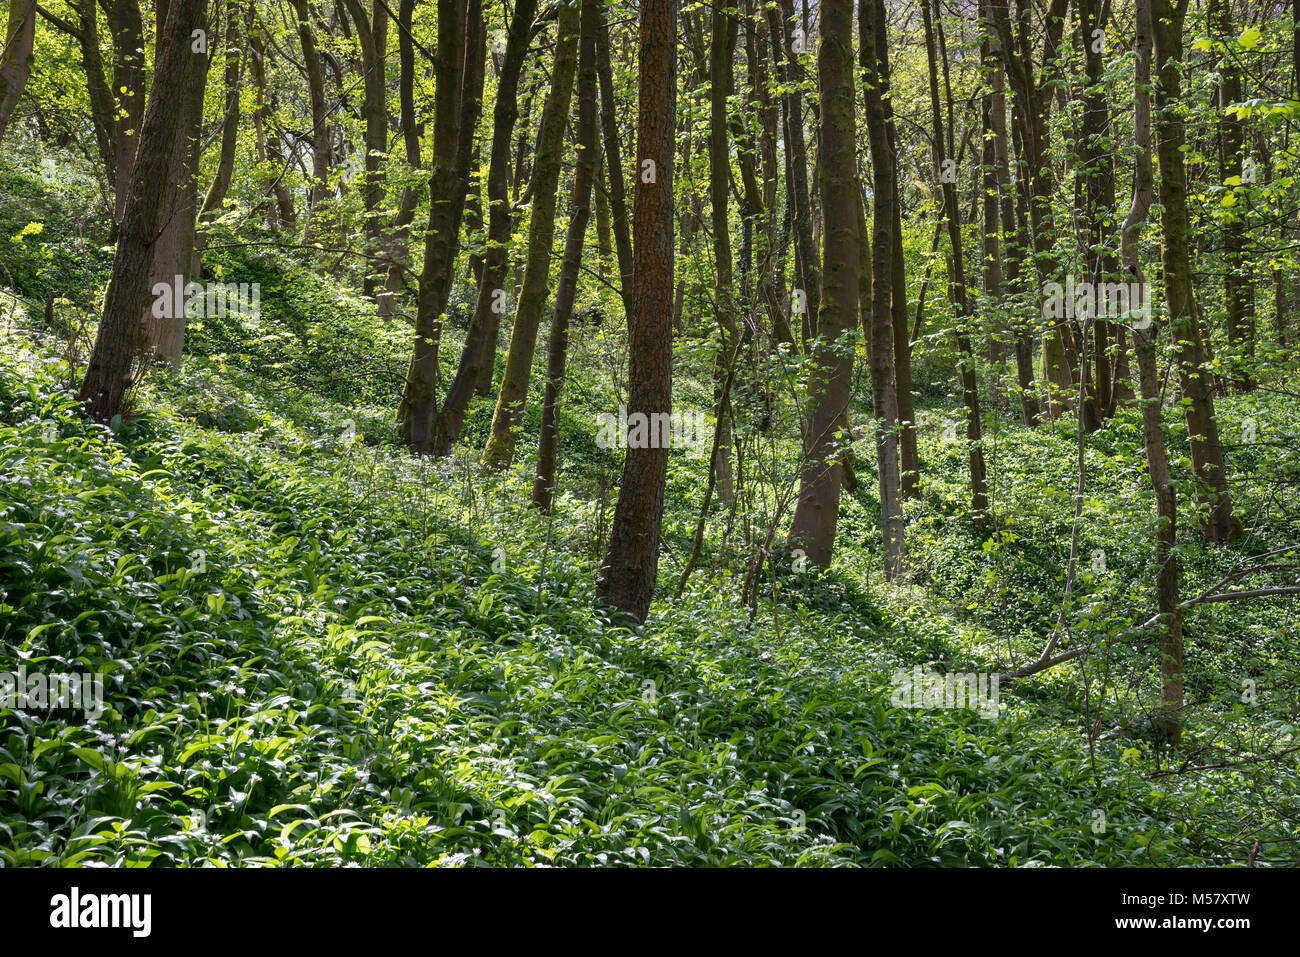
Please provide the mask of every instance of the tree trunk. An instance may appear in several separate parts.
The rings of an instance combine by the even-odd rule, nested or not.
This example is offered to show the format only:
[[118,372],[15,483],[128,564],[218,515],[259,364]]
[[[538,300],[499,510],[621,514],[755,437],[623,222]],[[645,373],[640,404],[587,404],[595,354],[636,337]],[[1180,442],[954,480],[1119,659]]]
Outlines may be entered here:
[[[674,244],[673,169],[675,157],[677,60],[677,0],[642,0],[640,29],[637,174],[634,207],[635,244],[632,277],[632,300],[635,311],[629,315],[630,388],[628,414],[671,414],[672,356],[671,308],[673,292]],[[627,449],[609,543],[601,568],[600,593],[611,605],[644,622],[656,584],[668,448]]]
[[887,25],[879,5],[872,0],[862,3],[859,16],[860,60],[864,75],[864,103],[873,176],[873,221],[874,235],[869,323],[863,322],[869,334],[869,357],[875,427],[884,570],[888,580],[900,574],[905,543],[901,498],[916,494],[918,475],[908,464],[905,451],[900,475],[900,446],[901,390],[896,387],[900,355],[910,364],[910,340],[907,329],[905,277],[901,241],[901,216],[897,199],[897,160],[889,133]]
[[[858,302],[858,210],[860,202],[855,161],[856,126],[853,87],[852,0],[822,0],[817,74],[820,100],[821,175],[819,182],[823,214],[824,254],[822,265],[816,365],[809,382],[810,421],[805,440],[799,494],[789,536],[790,547],[805,549],[809,561],[822,566],[830,565],[837,527],[844,437],[854,354],[843,339],[856,326]],[[893,361],[890,347],[872,345],[873,381],[878,365]],[[883,483],[891,456],[882,452],[882,514],[893,516]],[[888,414],[878,417],[878,442],[894,431]],[[893,557],[902,544],[885,532],[886,554]],[[882,330],[891,320],[887,309],[872,324]],[[896,473],[891,491],[896,502]],[[882,211],[887,217],[892,212],[886,205]],[[887,267],[882,281],[890,282]]]
[[318,208],[327,195],[327,180],[330,167],[330,128],[328,124],[329,115],[325,100],[324,83],[320,57],[316,44],[307,0],[291,0],[297,19],[297,29],[307,78],[312,125],[309,137],[312,155],[312,175],[307,228],[309,232],[318,214]]
[[1209,513],[1203,529],[1208,540],[1221,544],[1233,538],[1237,530],[1228,489],[1214,400],[1200,326],[1195,314],[1188,243],[1188,220],[1183,146],[1184,126],[1181,114],[1182,31],[1188,0],[1151,0],[1157,81],[1157,155],[1161,173],[1160,188],[1163,271],[1168,314],[1174,342],[1195,473],[1202,505]]
[[934,24],[928,0],[921,0],[928,62],[933,136],[934,167],[941,184],[944,216],[948,230],[951,270],[949,278],[950,297],[956,308],[955,336],[959,353],[959,375],[966,414],[966,428],[973,517],[978,527],[987,523],[988,495],[982,440],[982,420],[973,350],[965,324],[972,319],[965,279],[960,213],[955,183],[941,174],[945,164],[945,141],[950,152],[954,146],[950,130],[946,141],[939,93]]
[[560,7],[559,28],[551,86],[544,106],[534,162],[528,244],[522,289],[517,302],[506,363],[489,436],[481,456],[484,467],[502,468],[511,464],[528,391],[541,314],[546,301],[555,224],[556,198],[566,124],[576,69],[579,12],[576,7]]
[[4,134],[13,111],[24,90],[32,69],[34,57],[35,26],[37,13],[35,0],[9,0],[7,24],[0,52],[0,139]]
[[[884,571],[890,581],[901,572],[905,538],[901,498],[916,494],[917,475],[904,464],[900,475],[900,425],[899,392],[896,388],[896,368],[899,351],[898,298],[902,296],[904,350],[910,362],[910,344],[908,340],[905,291],[897,279],[904,272],[901,257],[901,220],[897,200],[896,163],[889,138],[883,98],[887,88],[882,78],[887,74],[887,29],[875,0],[863,0],[859,13],[860,62],[863,69],[865,113],[873,176],[873,223],[874,235],[869,296],[869,321],[862,322],[868,337],[876,445]],[[859,226],[859,244],[864,240],[865,215]]]
[[555,312],[548,340],[547,376],[538,450],[538,464],[531,500],[542,512],[549,512],[553,501],[556,463],[558,451],[558,406],[565,375],[569,330],[586,232],[591,212],[590,206],[597,155],[597,73],[595,65],[595,37],[598,27],[598,13],[605,0],[581,0],[578,78],[577,82],[578,112],[575,171],[572,192],[571,214],[556,297]]
[[473,0],[464,8],[453,0],[438,0],[439,39],[435,72],[436,83],[432,170],[429,181],[430,201],[428,223],[424,239],[424,262],[418,282],[415,340],[398,417],[404,442],[414,451],[426,455],[435,449],[434,425],[440,379],[439,354],[443,313],[450,293],[465,197],[466,172],[462,165],[462,136],[473,136],[472,126],[465,129],[466,113],[473,114],[473,104],[465,101],[474,88],[474,73],[482,68],[485,34],[479,0]]
[[[604,281],[608,275],[615,256],[613,242],[607,180],[608,176],[604,169],[604,148],[597,159],[596,178],[593,188],[593,198],[595,210],[598,255],[597,272],[599,278]],[[680,315],[680,305],[674,304],[674,325]]]
[[[1254,296],[1250,268],[1246,255],[1246,215],[1244,207],[1249,191],[1235,192],[1238,203],[1218,212],[1223,217],[1224,285],[1228,340],[1227,364],[1232,387],[1239,393],[1251,391],[1255,386],[1252,368],[1255,354]],[[1218,149],[1221,180],[1230,190],[1234,182],[1241,186],[1244,147],[1243,121],[1227,111],[1228,107],[1243,100],[1240,71],[1234,63],[1235,55],[1221,57],[1218,68],[1221,76],[1217,99]],[[1216,41],[1235,39],[1231,6],[1226,0],[1209,0],[1207,11],[1210,32]]]
[[150,273],[162,205],[159,199],[165,194],[175,153],[174,145],[184,126],[184,117],[171,101],[175,91],[191,85],[194,74],[206,69],[206,58],[191,53],[191,31],[203,28],[206,0],[170,0],[155,64],[155,82],[140,134],[139,160],[134,167],[105,301],[103,315],[79,395],[88,416],[105,423],[123,411],[125,396],[137,380],[136,363],[145,344],[145,328],[142,318],[150,299]]
[[792,324],[796,315],[801,325],[801,342],[810,339],[812,324],[820,311],[820,282],[817,272],[816,246],[813,239],[811,202],[807,174],[807,162],[803,115],[803,98],[798,88],[804,78],[802,67],[794,50],[793,20],[794,16],[792,0],[780,0],[780,12],[772,3],[767,6],[769,33],[774,37],[773,54],[783,91],[782,109],[788,189],[792,199],[796,254],[797,285],[792,291]]
[[[150,276],[151,290],[161,283],[173,288],[172,310],[150,307],[143,316],[148,338],[147,351],[151,359],[161,360],[174,369],[179,367],[182,356],[187,317],[187,304],[184,289],[189,283],[195,257],[196,223],[198,210],[197,175],[201,142],[204,92],[210,57],[208,49],[196,50],[192,33],[189,54],[201,66],[186,73],[181,81],[166,89],[169,107],[176,110],[180,117],[165,188],[159,199],[161,230],[154,245]],[[159,26],[156,50],[163,44],[163,32]]]
[[631,295],[633,251],[629,233],[626,200],[625,175],[622,164],[622,154],[617,125],[619,106],[615,98],[612,75],[609,32],[603,5],[600,11],[596,48],[598,75],[601,97],[602,146],[606,163],[608,195],[620,276],[619,288],[628,322],[635,313]]
[[[1115,196],[1113,150],[1110,140],[1110,114],[1103,82],[1105,47],[1094,40],[1094,31],[1101,29],[1109,7],[1108,0],[1079,0],[1079,26],[1084,52],[1087,77],[1082,124],[1081,162],[1077,172],[1083,179],[1087,199],[1086,216],[1089,240],[1089,273],[1093,283],[1115,283],[1121,280],[1118,263],[1110,250],[1113,246]],[[1087,401],[1083,410],[1085,430],[1096,431],[1113,412],[1111,346],[1114,324],[1107,317],[1093,315],[1093,371]],[[1088,344],[1080,343],[1080,349],[1086,349]]]
[[520,0],[515,6],[508,30],[494,107],[493,130],[487,187],[489,209],[488,246],[480,278],[474,318],[462,352],[458,369],[439,417],[437,452],[446,456],[459,438],[471,400],[484,378],[490,383],[501,315],[507,307],[505,292],[512,221],[508,185],[510,143],[518,113],[518,86],[537,9],[537,0]]
[[[1149,475],[1156,494],[1158,523],[1156,547],[1158,605],[1165,631],[1161,639],[1161,690],[1163,731],[1173,744],[1179,743],[1183,702],[1183,645],[1176,538],[1176,493],[1171,478],[1161,420],[1161,385],[1158,373],[1155,341],[1158,328],[1138,322],[1133,329],[1142,399],[1143,430]],[[1153,177],[1150,143],[1151,121],[1149,88],[1152,45],[1152,19],[1151,0],[1136,0],[1134,141],[1135,161],[1132,202],[1121,233],[1122,258],[1131,281],[1144,282],[1137,242],[1152,203]]]
[[[902,241],[898,139],[892,103],[886,17],[878,16],[880,39],[875,49],[878,62],[875,75],[879,78],[879,93],[881,97],[890,181],[892,226],[890,230],[893,250],[889,262],[891,289],[889,304],[892,321],[893,373],[892,377],[897,420],[900,494],[904,500],[918,497],[920,472],[911,367],[911,337],[908,327],[906,272]],[[902,541],[900,537],[899,546],[901,556]]]
[[716,407],[723,412],[715,426],[721,433],[717,446],[716,483],[720,500],[729,503],[735,494],[731,463],[730,417],[727,413],[728,403],[722,402],[717,394],[724,382],[733,352],[738,347],[735,303],[733,299],[733,264],[729,220],[729,189],[731,178],[730,149],[728,138],[727,102],[733,87],[733,55],[739,25],[734,10],[717,4],[712,11],[712,28],[709,59],[710,69],[710,111],[709,188],[714,254],[714,307],[720,338],[713,368]]

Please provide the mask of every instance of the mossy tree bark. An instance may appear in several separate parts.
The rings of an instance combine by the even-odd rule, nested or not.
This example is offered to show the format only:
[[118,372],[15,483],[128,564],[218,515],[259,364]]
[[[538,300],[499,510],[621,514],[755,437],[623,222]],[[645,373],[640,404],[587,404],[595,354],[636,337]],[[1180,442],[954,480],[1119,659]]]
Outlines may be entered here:
[[549,295],[549,275],[555,226],[556,198],[563,148],[563,138],[576,71],[579,24],[578,7],[565,5],[559,8],[557,41],[551,83],[543,109],[530,187],[531,203],[528,244],[521,291],[517,301],[507,358],[490,432],[480,460],[488,468],[505,468],[512,460],[527,397],[542,310]]

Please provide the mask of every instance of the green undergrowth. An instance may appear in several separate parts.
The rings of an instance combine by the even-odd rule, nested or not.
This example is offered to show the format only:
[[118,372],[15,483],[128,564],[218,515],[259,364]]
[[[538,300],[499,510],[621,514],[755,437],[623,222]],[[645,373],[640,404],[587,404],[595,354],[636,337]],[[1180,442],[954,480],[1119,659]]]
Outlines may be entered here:
[[259,405],[230,385],[244,418],[209,420],[164,383],[143,397],[136,417],[111,429],[83,422],[61,385],[67,371],[39,352],[8,349],[0,360],[0,642],[6,667],[106,675],[103,713],[0,709],[0,858],[8,865],[593,865],[1172,865],[1192,862],[1185,825],[1122,742],[1098,742],[1093,760],[1070,728],[1037,715],[1034,702],[1004,694],[998,722],[970,710],[920,711],[890,705],[892,671],[962,652],[964,626],[834,574],[810,574],[751,622],[733,583],[699,575],[680,601],[658,601],[650,625],[630,630],[594,594],[590,503],[564,498],[552,522],[528,511],[521,472],[485,478],[462,462],[430,467],[360,427],[357,441],[298,424],[269,387]]

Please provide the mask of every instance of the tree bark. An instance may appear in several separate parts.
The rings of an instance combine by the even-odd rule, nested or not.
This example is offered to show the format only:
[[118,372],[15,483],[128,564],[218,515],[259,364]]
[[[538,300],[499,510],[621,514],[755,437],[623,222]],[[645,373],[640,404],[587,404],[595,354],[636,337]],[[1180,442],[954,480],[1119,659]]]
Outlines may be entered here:
[[[175,315],[158,316],[152,307],[146,310],[143,317],[148,337],[147,349],[150,359],[160,360],[174,369],[180,366],[187,321],[187,303],[183,290],[188,285],[194,264],[198,199],[197,175],[201,144],[204,92],[208,69],[211,61],[206,39],[198,51],[192,30],[189,55],[201,66],[186,73],[181,80],[166,90],[169,107],[178,111],[180,122],[172,147],[173,152],[165,187],[159,198],[160,233],[154,245],[150,276],[151,290],[160,282],[172,287],[174,295],[172,304]],[[165,40],[160,25],[155,49],[160,48]]]
[[327,193],[327,182],[330,165],[330,135],[321,60],[314,38],[314,29],[307,0],[290,0],[296,14],[297,30],[307,78],[312,125],[308,138],[311,146],[312,158],[312,175],[307,228],[309,232]]
[[773,37],[773,54],[783,91],[782,108],[787,186],[791,196],[795,239],[797,287],[792,290],[792,301],[797,303],[803,311],[791,315],[799,315],[801,340],[805,342],[812,337],[812,325],[820,311],[820,282],[817,272],[817,258],[812,226],[812,213],[807,171],[806,141],[803,120],[803,99],[800,89],[803,79],[803,70],[798,56],[793,49],[794,36],[792,23],[794,16],[792,0],[780,0],[780,10],[770,3],[767,8],[769,32]]
[[137,361],[145,344],[145,328],[142,318],[150,299],[150,270],[160,225],[161,197],[165,192],[175,152],[174,145],[185,120],[171,101],[175,91],[189,85],[195,72],[204,71],[207,59],[191,52],[191,31],[203,28],[206,0],[171,0],[164,23],[163,36],[155,62],[155,82],[141,130],[139,158],[134,168],[104,305],[103,315],[79,395],[88,416],[105,423],[123,412],[125,396],[137,380]]
[[921,0],[928,62],[935,173],[940,179],[944,215],[948,231],[951,270],[949,280],[950,297],[956,309],[956,326],[954,332],[959,354],[959,375],[966,415],[966,431],[973,517],[977,526],[983,526],[987,521],[988,500],[986,471],[982,443],[982,419],[973,350],[968,332],[963,326],[972,319],[965,279],[960,213],[955,183],[941,174],[945,164],[945,141],[949,152],[954,148],[950,129],[946,140],[939,93],[935,30],[929,0]]
[[915,489],[916,475],[900,475],[899,452],[900,413],[896,377],[898,297],[903,297],[903,337],[907,339],[905,289],[897,279],[902,275],[900,221],[897,198],[897,164],[889,134],[885,101],[888,66],[886,21],[876,0],[863,0],[859,13],[860,61],[864,77],[864,103],[873,178],[873,218],[874,240],[871,264],[870,323],[863,322],[869,333],[869,356],[875,428],[884,572],[890,581],[901,572],[905,538],[901,504],[903,484],[910,480]]
[[464,166],[469,152],[461,138],[473,136],[475,74],[481,77],[486,38],[479,0],[472,0],[465,8],[453,0],[438,0],[439,36],[435,76],[436,81],[432,171],[429,178],[430,208],[424,240],[424,262],[418,282],[415,340],[398,417],[404,442],[416,453],[429,454],[435,447],[435,420],[440,382],[439,352],[444,309],[450,294],[468,177]]
[[[858,302],[858,212],[859,202],[855,154],[856,125],[853,87],[852,0],[822,0],[817,72],[820,102],[821,177],[819,183],[823,215],[824,248],[817,333],[816,365],[808,385],[810,421],[805,440],[799,494],[789,536],[790,547],[805,549],[809,561],[825,567],[831,562],[837,527],[844,437],[854,354],[846,335],[856,326]],[[891,349],[872,343],[873,374],[881,361],[892,362]],[[888,414],[878,417],[878,442],[894,431]],[[882,514],[893,516],[885,492],[897,495],[895,473],[891,490],[882,485]],[[902,545],[885,532],[886,556],[895,556]],[[881,329],[891,320],[887,311],[872,324]],[[883,482],[891,455],[881,453]],[[887,268],[883,273],[884,283],[890,282]]]
[[[1088,258],[1090,278],[1095,284],[1120,282],[1119,268],[1115,256],[1109,251],[1113,246],[1115,195],[1113,149],[1110,140],[1110,113],[1103,82],[1105,48],[1094,40],[1094,31],[1101,30],[1109,12],[1109,0],[1078,0],[1079,23],[1087,76],[1082,124],[1081,164],[1076,172],[1083,180],[1086,198],[1086,219],[1091,253]],[[1093,318],[1092,370],[1087,399],[1083,410],[1085,430],[1096,431],[1113,412],[1112,386],[1113,378],[1110,349],[1114,324],[1107,318],[1096,314]],[[1080,343],[1081,351],[1089,345]]]
[[485,376],[490,384],[501,315],[507,307],[505,294],[512,220],[508,183],[511,138],[518,115],[518,86],[537,9],[537,0],[518,0],[508,28],[494,108],[492,141],[487,185],[489,233],[473,319],[461,356],[456,375],[449,389],[437,426],[438,453],[446,456],[459,438],[471,400]]
[[13,111],[24,90],[33,67],[36,16],[36,0],[9,0],[7,23],[0,51],[0,137],[3,137]]
[[527,396],[541,313],[549,294],[548,283],[555,224],[556,199],[564,135],[576,69],[579,13],[576,7],[563,6],[559,11],[559,28],[551,86],[544,104],[534,163],[528,245],[522,289],[518,299],[504,371],[490,433],[481,456],[483,466],[501,469],[511,463]]
[[578,76],[577,80],[578,112],[575,172],[572,191],[571,214],[556,297],[555,311],[548,339],[547,376],[538,449],[538,465],[532,492],[532,503],[543,512],[549,512],[553,502],[558,442],[558,407],[565,376],[569,330],[586,232],[590,217],[594,172],[598,153],[596,92],[598,83],[595,62],[595,36],[598,29],[598,14],[605,0],[581,0]]
[[631,294],[633,253],[629,232],[626,202],[625,175],[622,164],[622,154],[617,125],[619,106],[616,102],[612,76],[609,31],[603,6],[599,14],[596,50],[598,75],[601,97],[602,146],[606,163],[608,195],[620,276],[619,290],[629,322],[634,311]]
[[[642,0],[639,47],[638,159],[634,209],[635,244],[632,277],[633,312],[629,314],[629,342],[630,364],[629,414],[671,413],[672,357],[671,307],[673,294],[674,250],[673,168],[675,160],[678,0]],[[608,602],[641,622],[646,619],[657,578],[659,544],[668,453],[668,448],[634,448],[626,452],[608,548],[602,564],[599,592]],[[647,161],[653,164],[654,178],[647,179]]]
[[1168,314],[1174,342],[1195,474],[1198,480],[1201,504],[1209,513],[1203,529],[1208,540],[1218,543],[1228,542],[1237,532],[1227,481],[1203,339],[1195,313],[1188,242],[1188,220],[1184,158],[1184,125],[1180,112],[1183,51],[1182,31],[1188,0],[1151,0],[1156,70],[1157,154],[1161,175],[1160,184],[1163,271]]
[[[1183,702],[1183,640],[1176,539],[1177,499],[1170,472],[1162,426],[1161,395],[1155,343],[1158,326],[1143,327],[1141,321],[1132,328],[1142,401],[1143,432],[1149,475],[1156,494],[1158,522],[1156,548],[1158,604],[1164,630],[1161,640],[1161,708],[1164,733],[1173,744],[1179,743]],[[1136,243],[1151,207],[1153,191],[1149,81],[1152,49],[1152,0],[1136,0],[1134,141],[1135,161],[1132,202],[1121,233],[1122,258],[1131,281],[1145,282]]]
[[731,428],[727,405],[717,394],[725,380],[733,352],[737,347],[736,307],[733,298],[734,275],[729,220],[729,192],[731,173],[727,104],[733,85],[733,60],[738,24],[734,9],[719,4],[712,9],[712,27],[709,58],[710,70],[710,93],[709,188],[714,254],[714,309],[720,336],[713,367],[715,403],[721,414],[715,426],[721,433],[717,446],[717,460],[713,463],[719,499],[729,503],[735,494],[731,463]]

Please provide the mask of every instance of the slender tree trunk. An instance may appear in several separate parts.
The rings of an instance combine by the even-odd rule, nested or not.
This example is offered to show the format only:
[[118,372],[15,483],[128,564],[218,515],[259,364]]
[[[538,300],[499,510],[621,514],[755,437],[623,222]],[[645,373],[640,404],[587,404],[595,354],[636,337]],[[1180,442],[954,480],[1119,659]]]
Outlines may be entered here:
[[605,0],[581,0],[578,78],[577,82],[578,110],[576,151],[577,156],[572,195],[571,215],[557,290],[555,312],[548,340],[547,378],[538,450],[538,464],[531,500],[542,512],[549,512],[553,501],[558,443],[558,409],[561,390],[564,383],[570,320],[572,313],[585,237],[591,211],[590,206],[595,166],[598,154],[597,123],[597,73],[595,65],[595,37],[598,27],[598,14]]
[[398,417],[404,442],[414,451],[425,455],[434,450],[434,427],[440,376],[439,353],[443,315],[450,292],[466,189],[466,172],[462,164],[462,136],[473,136],[472,125],[466,129],[466,113],[474,113],[466,97],[474,88],[474,73],[482,70],[485,34],[479,0],[473,0],[465,7],[453,0],[438,0],[438,56],[434,67],[436,84],[433,147],[433,169],[429,178],[430,210],[424,241],[424,262],[418,282],[415,340]]
[[773,38],[773,54],[783,91],[782,106],[788,189],[792,200],[796,253],[796,286],[792,291],[792,324],[796,315],[801,325],[801,339],[805,342],[811,338],[812,326],[820,312],[820,281],[817,271],[817,248],[814,242],[812,208],[807,173],[806,143],[803,121],[803,98],[798,86],[803,82],[803,70],[796,52],[793,28],[794,13],[792,0],[780,0],[780,11],[773,3],[767,6],[768,29]]
[[[1090,250],[1090,278],[1095,284],[1120,282],[1119,267],[1114,255],[1106,250],[1113,248],[1115,198],[1113,148],[1111,143],[1110,112],[1103,80],[1105,61],[1104,35],[1096,38],[1093,31],[1101,30],[1109,7],[1109,0],[1079,0],[1079,23],[1088,82],[1084,98],[1080,175],[1083,179],[1087,198],[1086,211]],[[1087,401],[1083,410],[1085,430],[1096,431],[1113,410],[1111,347],[1114,325],[1107,317],[1093,315],[1093,375]]]
[[602,147],[605,155],[610,208],[620,275],[620,292],[629,321],[634,312],[631,296],[633,251],[629,233],[626,203],[625,176],[617,124],[619,109],[613,85],[609,34],[605,11],[601,8],[596,47],[598,76],[601,95]]
[[[710,113],[709,186],[715,267],[714,306],[720,340],[713,367],[715,393],[723,386],[733,350],[737,348],[736,306],[733,297],[734,275],[729,219],[729,190],[731,178],[730,147],[728,136],[727,102],[733,87],[733,58],[738,26],[734,9],[718,5],[713,8],[710,53]],[[717,444],[718,460],[713,463],[719,499],[729,503],[735,494],[731,464],[730,418],[726,411],[728,403],[717,401],[717,394],[714,400],[723,413],[715,426],[722,434]]]
[[792,338],[782,305],[786,300],[783,275],[780,265],[778,224],[776,202],[779,174],[777,163],[779,108],[772,95],[772,80],[768,65],[770,37],[766,18],[756,15],[752,0],[747,5],[747,56],[750,85],[750,96],[756,115],[759,130],[757,151],[760,186],[758,197],[762,211],[759,220],[759,269],[756,292],[757,298],[766,305],[772,338],[777,342],[789,342]]
[[[995,407],[1004,408],[1006,401],[1004,386],[1006,370],[1005,324],[1002,319],[1004,307],[1002,299],[1003,270],[1000,257],[999,194],[993,113],[996,94],[990,89],[981,97],[981,122],[983,137],[980,168],[981,220],[982,288],[987,303],[993,310],[994,319],[989,336],[988,356],[996,379],[993,389]],[[988,37],[981,39],[981,68],[986,76],[991,76],[996,68]]]
[[[1225,272],[1224,285],[1227,318],[1229,378],[1235,391],[1242,393],[1254,390],[1255,384],[1252,369],[1255,352],[1254,296],[1250,268],[1246,254],[1246,222],[1245,202],[1249,193],[1236,193],[1238,203],[1220,211],[1223,217],[1223,240]],[[1243,99],[1241,77],[1232,54],[1220,59],[1217,111],[1219,164],[1222,181],[1230,190],[1233,182],[1240,184],[1245,146],[1242,120],[1227,111],[1229,107]],[[1209,0],[1207,11],[1210,31],[1217,41],[1235,39],[1231,6],[1227,0]]]
[[[597,234],[598,263],[597,272],[600,279],[605,281],[615,257],[612,232],[608,193],[608,175],[604,169],[604,154],[603,147],[597,161],[596,178],[593,195]],[[674,303],[674,326],[676,327],[680,314],[680,303]]]
[[[678,13],[676,0],[641,0],[637,168],[634,208],[635,245],[632,275],[632,299],[635,311],[629,315],[630,386],[628,414],[671,414],[672,317],[674,250],[673,169],[675,157]],[[659,540],[663,510],[668,448],[628,448],[609,543],[603,563],[599,592],[613,606],[644,622],[657,580]]]
[[297,20],[297,30],[307,79],[312,125],[309,137],[312,155],[312,176],[307,227],[309,231],[319,212],[318,208],[327,195],[327,180],[331,163],[330,134],[321,60],[314,36],[314,29],[307,0],[291,0]]
[[900,465],[900,492],[903,499],[916,498],[919,494],[920,471],[911,369],[911,336],[908,329],[906,267],[903,253],[900,196],[900,171],[898,143],[889,78],[891,72],[887,38],[887,17],[878,14],[881,33],[876,49],[878,61],[875,75],[879,78],[879,94],[881,98],[891,195],[895,198],[888,204],[892,218],[890,233],[893,251],[889,261],[891,291],[889,302],[892,324],[894,402],[897,415],[897,440]]
[[[959,353],[959,375],[966,414],[966,427],[973,516],[979,527],[986,523],[988,505],[987,482],[982,443],[982,420],[973,350],[968,331],[963,327],[972,319],[965,279],[960,213],[955,183],[943,175],[945,133],[939,93],[934,24],[928,0],[921,0],[928,61],[935,171],[941,181],[944,215],[948,230],[951,269],[949,284],[950,296],[957,310],[955,334]],[[952,150],[953,138],[947,136],[948,149]]]
[[1184,125],[1180,112],[1183,51],[1182,31],[1188,0],[1151,0],[1157,81],[1157,155],[1161,174],[1160,187],[1163,274],[1171,332],[1174,338],[1194,471],[1199,482],[1201,503],[1209,514],[1203,530],[1208,539],[1217,543],[1228,542],[1236,533],[1211,385],[1202,335],[1195,313],[1188,243],[1188,220],[1184,158]]
[[[880,5],[874,0],[863,0],[859,13],[860,61],[864,78],[864,105],[873,177],[873,243],[870,304],[869,357],[875,427],[884,573],[892,581],[901,571],[905,540],[901,500],[906,494],[915,494],[917,478],[904,461],[900,475],[900,394],[896,387],[897,359],[904,350],[910,360],[901,246],[901,219],[897,197],[897,162],[889,132],[887,107],[888,43],[887,22]],[[901,297],[903,350],[898,347],[900,301]]]
[[237,18],[231,17],[226,21],[227,39],[223,50],[224,58],[223,84],[226,96],[222,119],[220,151],[217,170],[205,195],[199,214],[199,230],[196,235],[192,271],[196,275],[201,274],[201,256],[206,243],[206,229],[219,216],[232,180],[241,118],[240,101],[242,73],[246,55],[238,44],[239,30]]
[[[789,537],[791,547],[804,548],[811,563],[826,566],[831,562],[837,527],[844,437],[854,354],[843,338],[856,326],[858,302],[858,211],[860,202],[855,161],[856,124],[853,87],[852,0],[822,0],[818,57],[822,169],[819,183],[824,220],[825,245],[822,266],[816,366],[809,383],[810,415],[799,493]],[[873,346],[873,373],[879,363],[893,360],[890,347]],[[895,556],[902,543],[885,536],[887,556]],[[887,414],[878,425],[881,438],[894,431]],[[872,324],[882,328],[890,319],[887,311]],[[883,477],[893,451],[881,455]],[[893,516],[890,507],[882,505],[882,513]],[[896,473],[891,491],[897,497]],[[884,270],[884,282],[889,283],[889,271]]]
[[484,466],[496,469],[510,465],[527,396],[542,309],[549,295],[548,283],[555,223],[556,197],[563,146],[563,136],[569,109],[576,68],[579,12],[576,7],[560,7],[559,27],[552,81],[543,110],[534,164],[528,246],[521,293],[517,303],[504,372],[491,428],[481,459]]
[[[1162,718],[1167,738],[1177,745],[1180,736],[1183,701],[1183,645],[1176,538],[1177,501],[1170,471],[1162,425],[1161,406],[1162,391],[1157,366],[1156,340],[1157,328],[1140,321],[1133,326],[1134,345],[1139,367],[1144,441],[1150,478],[1156,494],[1158,523],[1156,547],[1158,605],[1164,630],[1161,640],[1161,678]],[[1152,0],[1136,0],[1134,141],[1135,161],[1132,202],[1121,233],[1122,258],[1131,281],[1144,282],[1137,242],[1153,199],[1153,176],[1151,151],[1150,70],[1152,50]]]
[[[1011,291],[1022,290],[1021,263],[1026,244],[1022,228],[1017,218],[1011,178],[1006,119],[1005,75],[1002,63],[1005,57],[999,46],[1001,39],[994,31],[990,3],[997,0],[982,0],[983,31],[991,34],[989,41],[990,118],[993,135],[992,141],[1001,225],[1004,239],[1004,282]],[[1022,424],[1029,428],[1038,424],[1039,408],[1034,384],[1032,340],[1027,323],[1020,319],[1012,319],[1012,332]]]
[[537,9],[537,0],[518,0],[508,30],[494,107],[493,130],[487,187],[489,228],[487,249],[480,278],[474,318],[462,352],[458,369],[439,417],[439,454],[447,455],[459,437],[473,395],[485,377],[490,384],[501,314],[507,309],[506,287],[512,219],[508,185],[510,143],[518,113],[518,86]]

